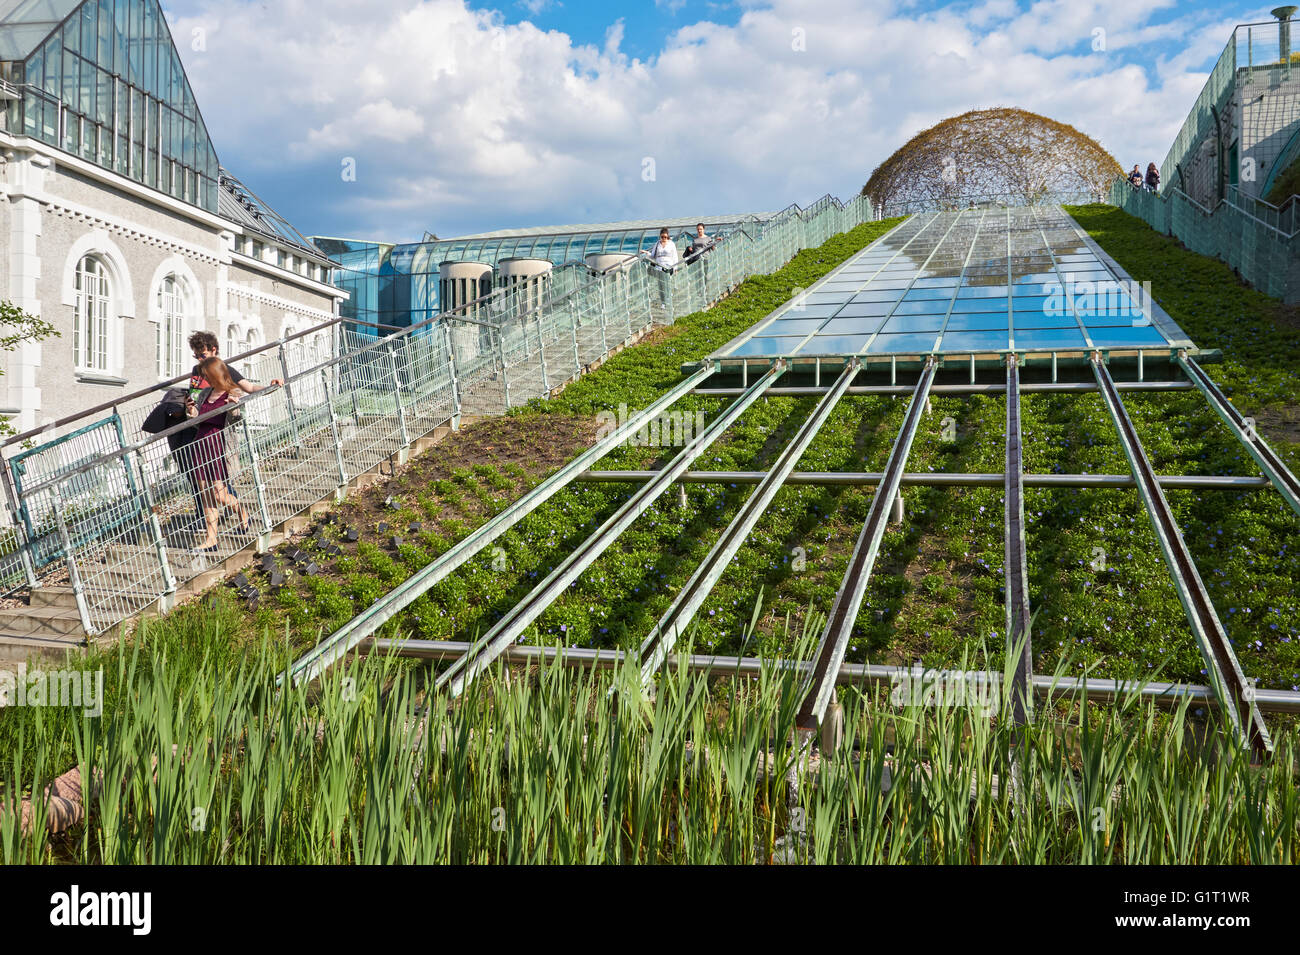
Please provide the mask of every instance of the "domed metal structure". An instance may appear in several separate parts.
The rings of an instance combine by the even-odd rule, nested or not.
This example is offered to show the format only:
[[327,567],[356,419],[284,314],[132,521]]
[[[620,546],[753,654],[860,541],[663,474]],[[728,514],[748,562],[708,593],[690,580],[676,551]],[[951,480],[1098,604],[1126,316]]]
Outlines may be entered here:
[[862,190],[884,214],[907,212],[922,206],[955,206],[988,201],[1030,204],[1083,194],[1103,196],[1113,181],[1124,175],[1121,166],[1098,142],[1071,126],[1015,107],[974,110],[945,120],[915,136],[877,167]]

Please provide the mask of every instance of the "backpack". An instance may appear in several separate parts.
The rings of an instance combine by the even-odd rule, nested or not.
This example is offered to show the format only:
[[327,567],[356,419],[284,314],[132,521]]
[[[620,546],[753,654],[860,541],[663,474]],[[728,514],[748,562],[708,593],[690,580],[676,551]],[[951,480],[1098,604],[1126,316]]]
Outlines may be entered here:
[[183,388],[169,388],[160,402],[149,413],[140,426],[140,430],[152,434],[157,434],[183,421],[186,416],[185,402],[188,390]]

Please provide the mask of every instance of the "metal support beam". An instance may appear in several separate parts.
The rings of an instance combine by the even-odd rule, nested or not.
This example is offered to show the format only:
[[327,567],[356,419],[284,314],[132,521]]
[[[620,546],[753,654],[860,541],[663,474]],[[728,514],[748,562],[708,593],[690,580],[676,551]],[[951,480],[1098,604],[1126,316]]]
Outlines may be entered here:
[[841,587],[837,593],[814,659],[814,663],[797,718],[797,725],[805,732],[814,730],[819,726],[834,693],[835,682],[888,522],[889,511],[900,484],[901,475],[924,413],[925,404],[938,366],[933,358],[927,362],[915,387],[909,408],[886,465],[885,471],[854,549]]
[[[1099,390],[1094,382],[1042,382],[1038,383],[1020,383],[1020,393],[1042,392],[1047,393],[1090,393]],[[1000,394],[1005,392],[1005,383],[978,383],[974,384],[934,384],[930,392],[937,395]],[[1191,381],[1127,381],[1114,383],[1119,391],[1152,391],[1191,390],[1195,387]],[[849,387],[847,396],[870,395],[906,395],[912,392],[912,387],[904,385],[865,385]],[[809,386],[786,386],[770,389],[768,397],[803,397],[824,395],[828,389],[822,385]],[[745,388],[725,387],[702,388],[696,390],[696,394],[723,397],[742,394]]]
[[505,614],[467,653],[439,676],[435,688],[448,687],[455,697],[507,647],[511,644],[642,514],[673,485],[678,475],[709,448],[786,370],[785,362],[776,364],[739,399],[729,405],[725,411],[676,455],[671,463],[634,494],[582,544],[571,553],[522,601]]
[[1138,485],[1138,489],[1171,572],[1172,579],[1192,630],[1206,661],[1211,684],[1220,698],[1232,732],[1241,743],[1250,745],[1258,757],[1272,751],[1272,742],[1254,699],[1257,689],[1246,681],[1235,655],[1139,440],[1136,431],[1113,386],[1099,353],[1092,358],[1092,367],[1103,397]]
[[599,441],[439,557],[345,624],[298,660],[277,681],[290,677],[297,683],[313,680],[409,605],[569,484],[575,476],[591,466],[684,396],[713,373],[712,365],[706,365],[680,383],[642,412]]
[[[1030,473],[1022,476],[1022,486],[1040,488],[1129,488],[1137,486],[1132,475]],[[1156,481],[1163,488],[1242,490],[1264,490],[1271,486],[1267,478],[1211,475],[1158,475]],[[1004,487],[1005,473],[968,473],[910,472],[901,475],[900,486],[965,487]],[[879,484],[884,476],[882,472],[809,472],[797,471],[790,474],[784,483],[790,485],[869,486]],[[708,484],[715,483],[758,484],[765,478],[767,471],[687,471],[678,480],[684,483]],[[639,483],[653,479],[658,472],[650,470],[586,471],[576,476],[574,480],[586,483]]]
[[727,567],[834,409],[857,371],[857,362],[849,362],[838,381],[823,398],[757,488],[748,498],[667,610],[642,643],[639,654],[642,685],[646,685],[697,612]]
[[[1191,704],[1215,707],[1219,704],[1211,688],[1203,685],[1129,681],[1092,677],[1081,678],[1035,675],[1031,682],[1035,698],[1046,702],[1085,698],[1092,702],[1111,703],[1135,697],[1176,708],[1186,698]],[[498,659],[507,664],[528,665],[558,661],[566,667],[615,669],[625,665],[629,651],[548,646],[513,646],[506,649]],[[708,672],[715,676],[757,677],[765,668],[770,671],[791,670],[807,674],[811,662],[746,657],[668,654],[665,667],[670,670],[683,665],[695,672]],[[436,661],[460,658],[472,646],[467,642],[408,639],[376,639],[365,641],[360,651],[395,655],[406,658]],[[836,673],[837,685],[892,686],[902,676],[925,676],[928,671],[896,666],[844,663]],[[1256,700],[1262,711],[1279,713],[1300,713],[1300,691],[1259,689]],[[973,670],[962,675],[974,684],[997,688],[1002,675]]]
[[339,428],[337,417],[333,402],[334,398],[330,385],[328,371],[322,367],[321,372],[322,386],[329,419],[332,440],[335,452],[335,461],[339,482],[339,487],[335,497],[341,500],[350,479],[347,472],[343,450],[342,434]]
[[1178,363],[1196,388],[1201,391],[1211,406],[1225,423],[1248,452],[1271,482],[1296,512],[1300,514],[1300,483],[1274,451],[1258,434],[1253,422],[1242,417],[1200,366],[1183,354],[1179,354]]
[[1004,560],[1007,655],[1015,659],[1010,690],[1013,722],[1021,726],[1032,718],[1032,698],[1028,691],[1033,672],[1024,511],[1022,438],[1017,357],[1011,354],[1007,360],[1004,504]]

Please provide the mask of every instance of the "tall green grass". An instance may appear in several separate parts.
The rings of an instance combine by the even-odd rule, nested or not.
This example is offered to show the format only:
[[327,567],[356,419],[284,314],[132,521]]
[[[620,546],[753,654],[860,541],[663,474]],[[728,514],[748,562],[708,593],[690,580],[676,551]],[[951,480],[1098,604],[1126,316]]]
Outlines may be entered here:
[[[1295,863],[1300,844],[1295,730],[1282,732],[1274,760],[1257,768],[1208,728],[1211,744],[1203,746],[1186,710],[1165,714],[1135,699],[1114,707],[1048,710],[1016,739],[1007,723],[964,708],[890,705],[888,688],[844,687],[845,741],[831,760],[798,750],[793,731],[802,676],[772,665],[755,678],[673,669],[661,675],[652,701],[638,693],[635,669],[585,671],[552,663],[524,672],[499,669],[456,702],[424,695],[425,669],[373,656],[334,671],[315,690],[276,691],[273,680],[288,659],[281,643],[269,639],[224,667],[168,664],[184,641],[165,631],[110,658],[112,692],[101,718],[65,720],[32,710],[10,738],[12,757],[0,769],[6,800],[40,790],[62,770],[59,725],[69,725],[84,780],[99,779],[88,820],[64,835],[20,834],[12,811],[0,819],[0,856],[5,862],[164,863],[761,863],[770,861],[884,863]],[[1019,786],[1009,785],[1013,757],[1019,763]]]

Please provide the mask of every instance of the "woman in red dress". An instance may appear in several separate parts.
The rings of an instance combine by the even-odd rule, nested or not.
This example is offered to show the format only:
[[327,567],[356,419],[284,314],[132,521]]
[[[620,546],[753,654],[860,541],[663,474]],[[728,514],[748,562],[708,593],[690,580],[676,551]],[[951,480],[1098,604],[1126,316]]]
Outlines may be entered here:
[[[226,443],[224,433],[229,418],[228,411],[199,422],[196,427],[197,436],[193,444],[192,460],[204,507],[206,538],[199,552],[213,552],[217,551],[220,505],[234,509],[241,523],[241,530],[246,536],[249,532],[248,512],[227,487],[229,476],[226,461]],[[193,417],[216,411],[221,408],[233,409],[242,393],[233,380],[226,365],[220,358],[210,357],[200,363],[199,372],[213,390],[202,406],[188,405],[188,414]]]

